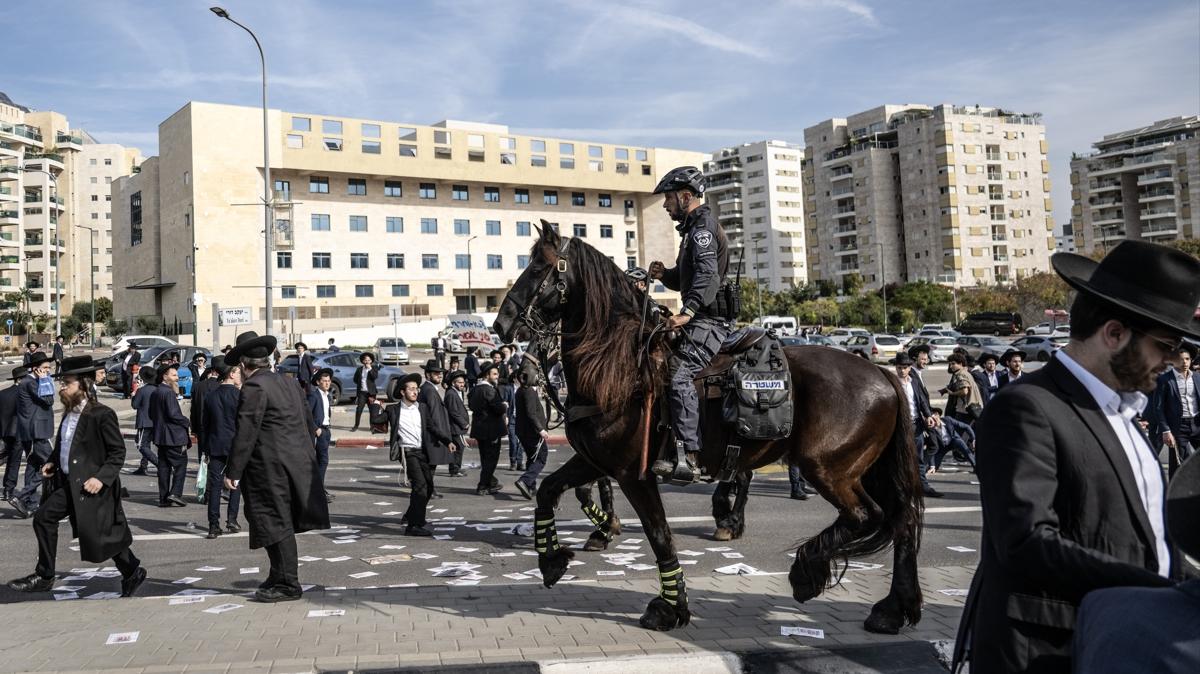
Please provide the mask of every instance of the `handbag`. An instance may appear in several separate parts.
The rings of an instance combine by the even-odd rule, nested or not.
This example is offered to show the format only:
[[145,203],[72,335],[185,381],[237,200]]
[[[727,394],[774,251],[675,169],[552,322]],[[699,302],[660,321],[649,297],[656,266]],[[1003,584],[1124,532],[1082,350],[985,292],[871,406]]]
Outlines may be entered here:
[[206,492],[207,487],[208,461],[207,456],[200,461],[196,479],[196,498],[198,502],[203,502]]

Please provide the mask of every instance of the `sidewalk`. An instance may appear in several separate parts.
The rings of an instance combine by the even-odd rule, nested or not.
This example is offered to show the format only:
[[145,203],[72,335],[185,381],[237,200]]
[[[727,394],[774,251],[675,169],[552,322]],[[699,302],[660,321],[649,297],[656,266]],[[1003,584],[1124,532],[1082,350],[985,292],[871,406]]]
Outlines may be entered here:
[[[895,636],[872,635],[861,628],[872,602],[884,596],[889,578],[887,569],[849,571],[845,584],[802,606],[793,601],[785,576],[697,576],[688,580],[693,620],[689,627],[662,634],[641,629],[636,620],[658,588],[649,580],[566,583],[549,590],[531,582],[508,585],[403,587],[338,591],[311,590],[298,602],[271,605],[255,604],[242,595],[213,595],[171,605],[179,597],[59,601],[43,599],[4,606],[7,626],[0,638],[0,671],[249,672],[365,671],[462,666],[461,671],[614,671],[621,670],[662,671],[663,659],[675,672],[740,671],[720,664],[736,653],[748,671],[931,671],[933,649],[912,645],[953,638],[964,598],[939,592],[967,588],[973,571],[969,566],[922,568],[919,575],[926,600],[922,623]],[[825,637],[781,636],[782,625],[822,629]],[[135,643],[104,645],[111,634],[138,631]],[[308,617],[309,610],[345,610],[344,616]],[[206,612],[225,603],[238,607],[218,614]],[[610,659],[631,657],[638,661],[615,663]],[[687,654],[711,654],[692,661]],[[606,660],[595,667],[585,661]],[[830,670],[828,662],[844,664]]]

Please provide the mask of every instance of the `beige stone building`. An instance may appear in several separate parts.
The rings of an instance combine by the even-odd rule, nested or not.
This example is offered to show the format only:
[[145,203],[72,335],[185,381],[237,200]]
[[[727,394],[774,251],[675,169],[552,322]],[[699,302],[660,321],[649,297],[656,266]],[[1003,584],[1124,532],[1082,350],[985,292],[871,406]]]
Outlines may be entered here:
[[[89,300],[90,267],[95,267],[95,297],[111,297],[111,223],[109,216],[111,181],[136,170],[141,158],[137,150],[116,145],[100,144],[85,131],[73,128],[61,113],[32,111],[0,94],[0,292],[15,292],[27,287],[30,291],[30,310],[34,313],[68,315],[74,301]],[[95,246],[90,245],[91,234],[81,227],[95,229]]]
[[703,167],[708,180],[706,200],[717,216],[730,241],[730,277],[736,277],[741,256],[743,278],[755,279],[768,289],[776,291],[807,282],[808,276],[804,229],[802,183],[803,149],[794,144],[772,139],[716,150]]
[[1191,210],[1200,200],[1200,116],[1200,115],[1162,120],[1145,127],[1112,134],[1095,143],[1093,153],[1073,157],[1071,164],[1072,205],[1071,228],[1075,247],[1084,254],[1107,249],[1127,238],[1163,243],[1180,239],[1196,238],[1200,232]]
[[[563,235],[583,237],[622,267],[675,257],[676,234],[652,189],[664,172],[682,164],[701,165],[707,156],[701,153],[512,134],[502,125],[450,121],[424,125],[270,110],[268,127],[274,200],[272,333],[309,335],[344,328],[390,325],[394,306],[406,317],[436,317],[470,309],[494,310],[526,264],[540,218],[556,224]],[[140,173],[116,181],[113,190],[115,312],[118,318],[158,320],[205,345],[213,343],[213,306],[251,308],[257,331],[265,330],[262,183],[262,114],[259,108],[190,102],[159,125],[159,156],[146,160]]]
[[806,129],[805,184],[809,278],[841,282],[850,274],[860,274],[868,288],[888,283],[925,280],[961,286],[1013,283],[1019,276],[1049,269],[1049,256],[1055,249],[1045,131],[1038,114],[1021,114],[994,108],[887,104],[846,118],[831,119]]

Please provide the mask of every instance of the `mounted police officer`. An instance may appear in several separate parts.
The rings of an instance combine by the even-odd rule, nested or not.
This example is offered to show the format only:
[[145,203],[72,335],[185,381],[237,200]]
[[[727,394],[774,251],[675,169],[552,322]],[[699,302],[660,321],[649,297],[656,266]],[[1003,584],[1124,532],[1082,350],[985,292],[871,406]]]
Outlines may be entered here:
[[662,281],[669,289],[681,291],[682,311],[667,319],[667,328],[683,331],[670,362],[670,388],[668,396],[675,447],[674,455],[661,456],[653,465],[653,473],[678,482],[694,482],[697,477],[697,456],[701,448],[698,399],[693,382],[695,375],[709,364],[720,348],[730,329],[729,318],[718,306],[718,298],[728,265],[727,239],[715,216],[703,201],[705,178],[698,168],[687,166],[673,169],[656,186],[653,194],[664,194],[664,208],[676,225],[681,241],[675,267],[667,269],[661,261],[651,262],[648,276]]

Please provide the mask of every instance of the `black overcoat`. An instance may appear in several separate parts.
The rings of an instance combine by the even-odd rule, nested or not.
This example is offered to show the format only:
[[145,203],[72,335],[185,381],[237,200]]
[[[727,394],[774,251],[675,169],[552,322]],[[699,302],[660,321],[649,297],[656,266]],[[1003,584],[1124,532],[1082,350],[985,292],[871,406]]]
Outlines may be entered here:
[[506,436],[508,427],[505,413],[506,409],[503,398],[495,386],[485,382],[480,382],[471,391],[468,402],[472,415],[470,433],[470,437],[481,441],[488,442]]
[[315,444],[315,427],[301,389],[291,379],[265,369],[259,369],[246,379],[242,387],[237,416],[237,429],[226,473],[230,480],[239,480],[249,526],[249,544],[252,549],[274,544],[293,534],[311,530],[329,528],[329,517],[324,488],[318,471]]
[[423,424],[429,427],[429,444],[425,449],[431,465],[446,465],[452,462],[453,455],[449,450],[448,445],[453,441],[451,433],[449,417],[445,406],[441,386],[427,381],[421,385],[418,397],[418,402],[424,403],[429,410],[427,418],[423,418]]
[[[50,482],[52,489],[68,489],[74,503],[70,521],[74,536],[78,538],[80,554],[84,561],[98,563],[111,558],[130,546],[132,537],[121,502],[120,470],[125,460],[125,445],[116,413],[111,409],[98,403],[89,403],[80,414],[68,455],[69,473],[65,476],[60,467]],[[83,489],[84,482],[94,477],[105,485],[96,495],[88,494]],[[58,465],[60,455],[62,427],[60,423],[50,461]]]

